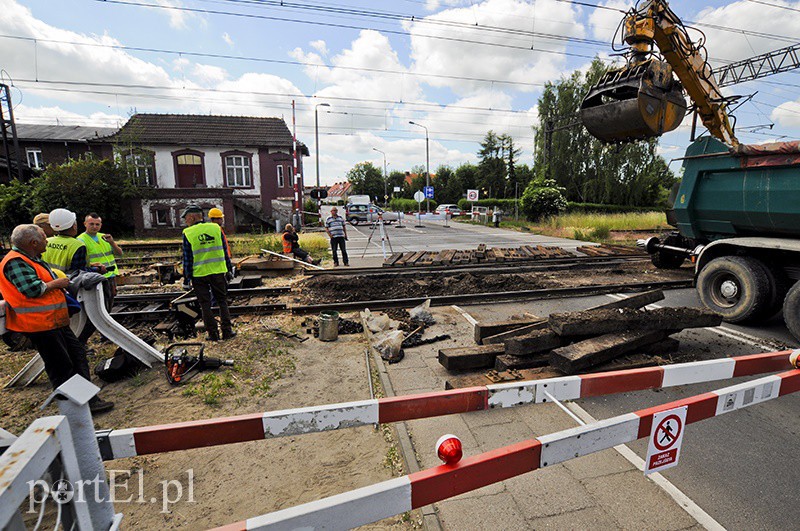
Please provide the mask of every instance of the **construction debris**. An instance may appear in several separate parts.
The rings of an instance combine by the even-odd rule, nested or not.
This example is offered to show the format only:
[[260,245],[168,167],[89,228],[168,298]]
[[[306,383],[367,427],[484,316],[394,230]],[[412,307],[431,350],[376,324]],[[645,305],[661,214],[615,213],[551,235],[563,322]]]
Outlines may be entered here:
[[635,255],[640,254],[638,250],[634,248],[614,245],[601,245],[599,246],[583,246],[576,249],[579,252],[591,256],[618,256]]
[[440,364],[450,371],[459,371],[493,367],[497,356],[505,353],[505,346],[501,344],[499,345],[485,345],[470,347],[465,347],[440,349],[438,353],[438,359]]
[[722,320],[721,316],[706,309],[684,308],[661,308],[653,310],[646,310],[626,308],[604,309],[550,315],[548,326],[561,336],[594,336],[604,334],[636,330],[678,330],[686,328],[709,327],[718,326]]
[[454,265],[493,262],[540,260],[550,258],[569,258],[575,255],[559,247],[548,247],[538,246],[534,247],[525,245],[518,248],[486,248],[484,244],[473,250],[460,250],[424,251],[400,253],[393,253],[384,263],[384,267],[423,266]]

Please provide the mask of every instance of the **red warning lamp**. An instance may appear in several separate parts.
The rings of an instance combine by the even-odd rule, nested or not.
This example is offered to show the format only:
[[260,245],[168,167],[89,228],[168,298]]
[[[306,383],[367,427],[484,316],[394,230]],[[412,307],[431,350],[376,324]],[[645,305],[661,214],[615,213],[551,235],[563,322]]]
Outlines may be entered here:
[[462,444],[460,440],[457,436],[450,434],[441,436],[436,445],[437,456],[446,464],[451,465],[458,463],[461,459],[463,454],[462,449]]

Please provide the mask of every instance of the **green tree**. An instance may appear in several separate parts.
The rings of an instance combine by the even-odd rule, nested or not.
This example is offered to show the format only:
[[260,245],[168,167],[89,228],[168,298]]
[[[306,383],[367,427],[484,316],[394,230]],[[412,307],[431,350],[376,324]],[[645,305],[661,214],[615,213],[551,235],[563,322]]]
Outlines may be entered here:
[[657,139],[635,142],[619,146],[605,144],[593,138],[578,122],[578,110],[585,95],[603,74],[606,68],[602,62],[595,58],[585,75],[578,70],[554,83],[547,83],[538,103],[540,123],[536,137],[535,175],[539,178],[551,178],[564,188],[567,199],[571,201],[625,205],[652,206],[675,181],[675,177],[669,169],[663,158],[657,154]]
[[463,194],[466,190],[479,188],[478,182],[479,180],[479,171],[476,165],[469,163],[464,163],[455,170],[455,178]]
[[133,228],[133,218],[131,208],[131,199],[148,196],[147,188],[142,188],[135,183],[133,174],[124,163],[90,157],[71,160],[65,164],[48,166],[44,172],[30,181],[30,196],[29,203],[32,212],[48,212],[55,208],[66,208],[78,214],[79,219],[89,212],[96,212],[104,219],[104,227],[110,232],[123,232]]
[[555,180],[549,179],[535,179],[529,183],[524,192],[521,199],[521,209],[530,221],[537,221],[545,217],[556,215],[567,207],[567,202],[563,194],[564,188],[558,186]]
[[437,168],[436,173],[435,183],[433,183],[435,187],[435,197],[438,203],[455,203],[461,197],[457,193],[455,197],[451,197],[449,192],[452,188],[450,185],[451,181],[455,180],[455,174],[451,167],[444,165],[442,165]]
[[350,195],[354,195],[361,194],[368,195],[373,199],[377,197],[381,198],[384,194],[384,183],[381,170],[374,166],[372,162],[362,162],[356,164],[347,174],[347,180],[352,184],[352,191]]
[[16,225],[27,223],[31,223],[34,214],[30,204],[31,190],[31,186],[30,182],[23,182],[17,179],[13,179],[8,184],[0,185],[0,227],[2,227],[2,233],[7,236]]
[[[405,173],[400,171],[395,170],[389,173],[388,182],[389,192],[390,196],[405,197],[403,194],[403,189],[405,185]],[[399,193],[393,192],[394,187],[400,187],[401,191]]]
[[505,143],[502,137],[497,136],[494,132],[490,130],[481,143],[481,148],[478,153],[479,162],[478,166],[479,174],[477,185],[482,189],[486,190],[489,197],[495,197],[500,198],[505,197],[506,179],[506,164],[504,158]]

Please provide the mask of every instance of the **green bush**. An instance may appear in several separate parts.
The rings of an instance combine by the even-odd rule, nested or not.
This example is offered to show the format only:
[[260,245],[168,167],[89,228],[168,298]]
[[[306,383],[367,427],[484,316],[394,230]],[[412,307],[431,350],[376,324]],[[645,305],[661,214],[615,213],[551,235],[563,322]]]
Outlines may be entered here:
[[529,220],[533,221],[537,221],[545,217],[554,216],[563,211],[567,208],[567,202],[564,196],[564,188],[557,186],[556,181],[549,179],[539,181],[533,181],[526,187],[521,200],[521,208]]
[[465,199],[460,199],[458,202],[458,207],[465,212],[471,212],[471,206],[477,206],[486,207],[492,209],[498,208],[506,213],[513,212],[517,201],[513,199],[501,199],[489,198],[487,199],[483,199],[478,201],[470,202]]

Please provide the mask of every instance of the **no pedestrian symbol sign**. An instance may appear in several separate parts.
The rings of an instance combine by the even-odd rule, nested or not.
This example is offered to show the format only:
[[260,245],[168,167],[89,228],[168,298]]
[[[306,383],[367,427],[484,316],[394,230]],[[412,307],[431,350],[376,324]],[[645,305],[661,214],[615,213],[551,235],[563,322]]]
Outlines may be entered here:
[[687,406],[674,409],[655,414],[653,420],[653,424],[649,440],[648,450],[645,465],[645,474],[661,471],[677,465],[681,448],[684,429],[686,422]]

